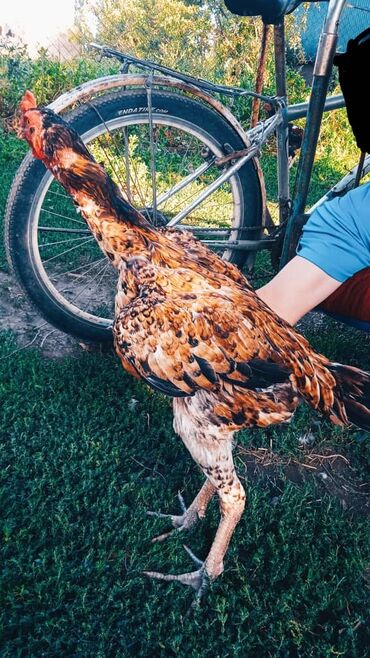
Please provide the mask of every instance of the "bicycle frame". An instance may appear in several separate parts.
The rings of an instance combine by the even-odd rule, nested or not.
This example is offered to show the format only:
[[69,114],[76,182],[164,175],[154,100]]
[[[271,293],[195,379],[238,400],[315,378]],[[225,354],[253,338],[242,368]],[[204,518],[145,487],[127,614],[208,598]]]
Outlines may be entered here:
[[[338,28],[341,15],[347,0],[330,0],[322,32],[320,37],[314,69],[312,88],[306,116],[307,119],[304,134],[297,174],[291,212],[288,218],[280,264],[282,268],[289,259],[295,246],[292,242],[294,227],[298,218],[304,211],[306,203],[316,148],[320,130],[322,117],[324,109],[333,62],[338,35]],[[281,159],[280,163],[283,168],[285,164]],[[279,196],[281,191],[286,193],[286,188],[279,191]],[[286,202],[283,197],[282,203]],[[284,174],[280,174],[281,179]]]
[[[48,106],[58,113],[76,102],[80,102],[97,94],[118,87],[146,87],[148,96],[148,110],[150,122],[150,91],[153,86],[174,88],[197,97],[221,114],[240,136],[246,147],[243,151],[221,158],[219,164],[229,161],[229,166],[223,170],[219,177],[182,211],[169,222],[170,227],[179,224],[193,209],[199,205],[249,160],[254,158],[260,181],[264,205],[266,200],[263,176],[258,159],[259,151],[270,135],[276,132],[278,143],[278,195],[280,224],[285,224],[285,234],[280,266],[284,265],[292,254],[294,230],[305,209],[308,191],[323,112],[345,107],[342,94],[326,98],[337,38],[339,20],[347,0],[330,0],[315,63],[312,87],[309,102],[287,106],[287,97],[285,67],[285,44],[284,23],[274,27],[276,84],[277,96],[271,97],[256,94],[244,89],[226,87],[188,76],[146,60],[142,60],[96,44],[90,44],[104,55],[118,58],[123,64],[123,73],[90,81],[64,94]],[[235,96],[249,95],[258,97],[274,106],[276,112],[269,119],[259,122],[253,129],[245,130],[227,107],[213,96],[212,92]],[[293,196],[291,196],[289,186],[288,123],[306,117],[306,123]],[[306,212],[306,216],[332,196],[343,193],[354,186],[356,171],[355,167]],[[229,244],[234,249],[258,250],[271,247],[276,243],[274,238],[265,237],[259,240],[230,240]],[[162,198],[154,199],[155,207],[188,184],[209,167],[206,163],[186,178]],[[134,75],[126,73],[130,64],[136,64],[151,71],[150,75]],[[364,162],[363,173],[370,171],[370,155]],[[210,244],[221,247],[225,244],[212,240]],[[154,70],[160,71],[163,75],[153,75]],[[267,221],[264,213],[264,226]]]

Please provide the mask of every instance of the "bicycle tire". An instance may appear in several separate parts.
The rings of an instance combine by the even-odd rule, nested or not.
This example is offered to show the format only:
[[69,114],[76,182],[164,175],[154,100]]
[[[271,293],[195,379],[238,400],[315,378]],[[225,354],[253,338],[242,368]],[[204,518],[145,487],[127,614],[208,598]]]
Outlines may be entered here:
[[[88,341],[102,342],[111,340],[111,332],[108,319],[83,310],[63,297],[55,287],[45,270],[40,254],[42,245],[38,236],[40,231],[39,218],[44,208],[37,204],[48,195],[50,176],[43,164],[28,154],[16,174],[8,199],[5,221],[5,237],[8,260],[18,280],[30,299],[45,319],[61,330]],[[152,90],[153,121],[162,129],[173,130],[179,126],[185,135],[195,135],[211,145],[220,154],[246,147],[241,139],[229,124],[218,113],[196,100],[176,93]],[[92,103],[82,105],[63,117],[81,136],[86,143],[91,143],[91,134],[107,140],[110,136],[109,127],[117,125],[120,130],[136,130],[138,126],[146,126],[148,122],[147,94],[145,89],[135,90],[130,89],[98,96]],[[262,225],[262,194],[255,164],[250,160],[233,177],[233,186],[237,189],[239,220],[238,229],[248,239],[260,238]],[[240,267],[244,264],[248,256],[245,252],[228,250],[229,259]],[[53,230],[65,231],[65,227]],[[82,241],[83,237],[71,239]],[[231,201],[235,204],[234,193]]]

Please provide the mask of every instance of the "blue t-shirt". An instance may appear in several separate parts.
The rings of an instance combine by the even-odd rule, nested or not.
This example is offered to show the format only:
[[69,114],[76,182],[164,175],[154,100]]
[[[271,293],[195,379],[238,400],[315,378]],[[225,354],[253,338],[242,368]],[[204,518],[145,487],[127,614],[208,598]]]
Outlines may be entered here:
[[362,269],[370,265],[370,182],[348,192],[343,197],[337,197],[325,203],[314,211],[305,225],[297,249],[297,254],[315,264],[336,280],[343,282]]

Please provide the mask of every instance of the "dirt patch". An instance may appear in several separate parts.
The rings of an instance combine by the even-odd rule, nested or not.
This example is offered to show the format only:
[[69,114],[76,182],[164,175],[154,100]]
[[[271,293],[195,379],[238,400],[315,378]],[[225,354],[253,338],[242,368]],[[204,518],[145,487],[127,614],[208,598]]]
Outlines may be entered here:
[[13,276],[0,270],[0,331],[11,331],[15,334],[19,348],[34,347],[38,348],[45,357],[52,358],[59,358],[79,354],[82,349],[78,340],[60,331],[51,325],[39,314],[34,306],[30,303]]
[[244,477],[250,482],[269,483],[276,491],[276,502],[278,502],[280,492],[283,486],[283,478],[300,486],[313,477],[315,481],[318,494],[329,494],[338,500],[343,510],[358,515],[370,518],[370,483],[365,483],[361,481],[348,460],[343,454],[324,451],[319,454],[310,451],[304,455],[300,461],[275,454],[266,449],[249,450],[239,445],[235,451],[243,465],[238,471],[242,476],[244,466]]
[[[14,276],[0,269],[0,331],[12,331],[16,336],[18,346],[23,349],[29,346],[35,347],[47,358],[61,358],[67,356],[76,356],[84,349],[100,351],[100,346],[86,345],[79,340],[59,330],[45,320],[38,312],[18,284]],[[317,312],[307,314],[296,327],[301,333],[308,329],[319,330],[323,324],[325,316]],[[114,282],[110,281],[111,286],[114,286]]]

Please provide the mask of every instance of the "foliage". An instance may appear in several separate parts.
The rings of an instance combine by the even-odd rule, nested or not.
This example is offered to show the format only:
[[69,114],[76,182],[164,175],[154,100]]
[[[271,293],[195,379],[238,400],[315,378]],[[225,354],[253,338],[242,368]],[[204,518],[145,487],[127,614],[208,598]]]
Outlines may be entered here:
[[[248,87],[254,83],[256,63],[260,46],[262,31],[262,22],[257,18],[242,19],[227,11],[222,0],[96,0],[87,5],[89,11],[93,11],[96,18],[98,40],[138,56],[153,60],[192,74],[210,78],[221,82]],[[299,39],[291,17],[288,17],[287,26],[290,49],[296,53],[299,51]],[[272,39],[270,39],[266,78],[266,86],[272,83],[273,64]],[[83,39],[92,38],[85,29]]]
[[208,11],[190,4],[186,5],[180,0],[120,0],[116,3],[109,0],[97,0],[94,9],[98,22],[97,39],[101,42],[134,54],[138,56],[156,60],[167,65],[198,74],[210,67],[212,57],[209,31],[210,15]]
[[[221,0],[209,0],[205,2],[196,2],[177,0],[96,0],[90,7],[95,14],[97,23],[97,40],[144,58],[148,58],[189,73],[233,84],[250,84],[254,77],[254,69],[261,33],[260,21],[252,20],[244,21],[226,11]],[[88,36],[85,30],[84,39]]]
[[12,118],[20,99],[26,89],[32,89],[40,104],[47,104],[66,91],[84,82],[112,72],[117,72],[117,64],[108,61],[98,62],[86,53],[83,57],[76,57],[67,61],[62,61],[52,58],[46,49],[40,49],[36,58],[30,58],[24,45],[20,44],[14,45],[5,39],[0,45],[0,118]]

